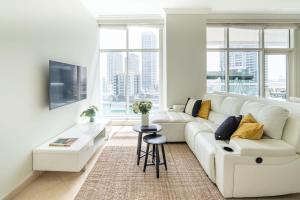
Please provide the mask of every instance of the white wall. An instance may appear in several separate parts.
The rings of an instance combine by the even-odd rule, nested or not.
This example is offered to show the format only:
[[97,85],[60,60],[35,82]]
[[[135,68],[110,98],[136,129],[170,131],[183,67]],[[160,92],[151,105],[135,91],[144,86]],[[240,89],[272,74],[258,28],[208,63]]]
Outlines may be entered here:
[[166,103],[169,108],[174,104],[185,104],[187,97],[200,98],[202,97],[206,90],[206,20],[204,16],[199,14],[166,14],[165,25],[165,68],[166,86],[165,90],[166,94]]
[[[88,67],[90,83],[95,74],[98,54],[97,47],[98,28],[95,20],[82,5],[79,0],[29,0],[25,1],[11,0],[1,1],[0,14],[0,108],[0,198],[11,191],[20,183],[32,174],[32,150],[37,146],[75,123],[84,101],[49,111],[47,102],[48,60],[51,59]],[[89,84],[89,92],[94,88]]]
[[292,59],[292,61],[294,65],[292,70],[290,70],[290,77],[292,77],[292,79],[289,84],[290,84],[290,89],[291,93],[290,96],[299,97],[300,97],[300,28],[297,28],[295,31],[294,35],[295,37],[295,51],[293,55],[294,61],[294,63]]

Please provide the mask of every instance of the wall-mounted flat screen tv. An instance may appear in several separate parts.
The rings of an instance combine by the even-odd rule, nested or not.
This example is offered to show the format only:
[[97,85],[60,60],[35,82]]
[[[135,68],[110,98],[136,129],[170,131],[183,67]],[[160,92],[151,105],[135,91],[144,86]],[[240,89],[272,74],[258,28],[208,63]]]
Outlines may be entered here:
[[85,67],[69,64],[59,62],[50,60],[49,63],[49,108],[52,109],[76,102],[87,98],[87,71]]

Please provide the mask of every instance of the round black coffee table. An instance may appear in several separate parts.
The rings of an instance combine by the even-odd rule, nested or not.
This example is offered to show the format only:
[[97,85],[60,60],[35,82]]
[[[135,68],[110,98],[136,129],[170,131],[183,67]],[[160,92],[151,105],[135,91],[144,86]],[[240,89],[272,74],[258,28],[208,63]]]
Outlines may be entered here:
[[[142,150],[141,149],[142,139],[143,133],[152,133],[156,134],[156,133],[161,131],[162,129],[162,127],[160,125],[156,124],[150,124],[149,126],[135,125],[133,126],[133,130],[136,132],[138,132],[138,136],[137,153],[137,165],[139,165],[140,159],[141,158],[145,156],[145,154],[143,155],[141,155]],[[156,130],[154,129],[152,128],[156,128]],[[147,153],[145,152],[143,151],[143,153]]]

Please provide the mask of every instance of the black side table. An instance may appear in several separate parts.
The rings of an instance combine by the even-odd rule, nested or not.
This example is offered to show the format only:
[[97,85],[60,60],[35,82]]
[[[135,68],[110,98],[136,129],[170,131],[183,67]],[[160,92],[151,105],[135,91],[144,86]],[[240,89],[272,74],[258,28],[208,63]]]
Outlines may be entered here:
[[[159,177],[159,165],[164,165],[166,170],[167,170],[167,165],[164,148],[164,144],[166,144],[166,137],[162,135],[158,134],[151,134],[143,137],[144,142],[147,144],[145,159],[143,171],[145,172],[146,170],[146,166],[153,165],[157,166],[156,167],[156,175],[158,179]],[[149,146],[152,144],[153,146],[153,155],[155,155],[155,163],[153,160],[154,160],[152,156],[152,163],[148,164]],[[160,162],[159,149],[159,145],[160,145],[162,150],[163,162]]]
[[[160,125],[156,124],[151,124],[148,126],[137,125],[133,126],[133,130],[139,134],[138,136],[137,153],[137,165],[139,165],[140,159],[141,158],[145,156],[145,154],[143,155],[141,155],[142,150],[141,149],[142,143],[142,139],[143,133],[151,133],[156,134],[156,133],[161,131],[162,129],[162,127]],[[156,128],[156,130],[153,129],[154,125]],[[147,153],[145,152],[143,151],[143,153]]]

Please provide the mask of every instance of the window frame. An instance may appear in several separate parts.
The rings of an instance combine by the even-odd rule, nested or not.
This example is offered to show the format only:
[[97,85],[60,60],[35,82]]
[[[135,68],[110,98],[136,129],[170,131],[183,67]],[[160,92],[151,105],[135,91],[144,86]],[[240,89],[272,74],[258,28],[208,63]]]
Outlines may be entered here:
[[[210,48],[212,49],[207,49],[206,54],[206,58],[209,52],[220,52],[224,53],[224,57],[225,61],[224,66],[225,64],[224,77],[224,86],[226,92],[227,90],[227,80],[226,80],[228,75],[226,74],[230,71],[226,69],[228,65],[227,64],[228,57],[227,56],[228,52],[224,51],[226,50],[221,50],[214,48]],[[206,62],[207,67],[206,65],[206,71],[208,68],[208,66]],[[208,86],[208,85],[207,83],[206,86],[206,90]],[[220,91],[223,92],[225,91]]]
[[[289,54],[291,53],[288,52],[269,52],[264,54],[264,71],[266,66],[265,63],[265,56],[270,55],[285,55],[286,57],[286,81],[285,85],[286,89],[286,99],[284,100],[288,100],[289,98],[289,93],[290,95],[289,88],[289,70],[290,72],[289,68],[290,58]],[[265,75],[264,73],[263,79],[264,83],[263,81],[263,91],[262,89],[264,97],[265,97]]]
[[[259,76],[258,85],[259,83],[258,91],[258,97],[262,97],[265,98],[265,76],[264,72],[265,68],[265,55],[269,55],[282,54],[286,55],[287,60],[286,69],[286,99],[283,100],[289,100],[290,89],[289,86],[290,85],[289,81],[290,81],[289,73],[292,67],[290,60],[294,51],[294,46],[293,42],[294,40],[293,36],[294,36],[292,27],[278,27],[262,25],[255,25],[251,26],[247,25],[226,25],[228,24],[220,25],[208,24],[206,28],[225,28],[224,35],[225,48],[208,48],[206,43],[207,52],[220,51],[224,51],[226,56],[225,77],[225,91],[221,92],[232,93],[229,90],[229,70],[230,62],[229,58],[230,56],[230,52],[241,52],[258,51],[258,78]],[[231,28],[259,29],[259,48],[230,48],[229,34]],[[264,29],[289,29],[289,48],[265,48],[264,39]],[[244,94],[239,94],[242,95]]]
[[[164,95],[163,90],[163,25],[153,24],[99,24],[99,36],[100,36],[102,27],[107,28],[117,28],[124,29],[126,33],[126,44],[125,49],[101,49],[99,44],[99,56],[101,53],[105,53],[116,52],[125,53],[125,71],[126,75],[125,84],[126,108],[126,114],[122,116],[116,115],[109,115],[109,117],[119,119],[135,119],[139,117],[137,116],[135,117],[131,115],[129,115],[129,110],[130,104],[128,92],[128,64],[129,60],[128,58],[130,53],[134,53],[139,52],[139,53],[148,52],[154,52],[158,53],[159,57],[159,62],[158,60],[159,65],[158,69],[159,87],[159,108],[160,110],[163,106]],[[129,28],[131,27],[139,27],[154,28],[158,28],[158,32],[159,39],[158,44],[158,48],[149,48],[145,49],[139,48],[130,49],[129,46]],[[100,62],[99,63],[99,67],[101,67]],[[106,115],[103,116],[106,117]],[[100,39],[99,42],[100,44]]]
[[[227,63],[228,66],[225,68],[229,71],[227,72],[228,76],[224,78],[227,80],[227,85],[226,92],[230,93],[234,93],[232,92],[230,92],[230,54],[233,52],[245,53],[249,52],[253,52],[257,53],[258,59],[257,61],[258,65],[257,78],[258,76],[257,84],[258,82],[258,90],[257,94],[259,94],[254,96],[260,96],[260,89],[261,91],[260,84],[260,78],[261,74],[260,69],[260,51],[253,48],[245,48],[247,49],[242,48],[238,48],[240,50],[236,50],[237,48],[229,48],[228,52],[226,53],[228,54],[226,59],[228,60]],[[246,94],[235,93],[234,94],[244,95]],[[242,49],[244,50],[241,50]],[[249,50],[250,49],[252,50]]]

